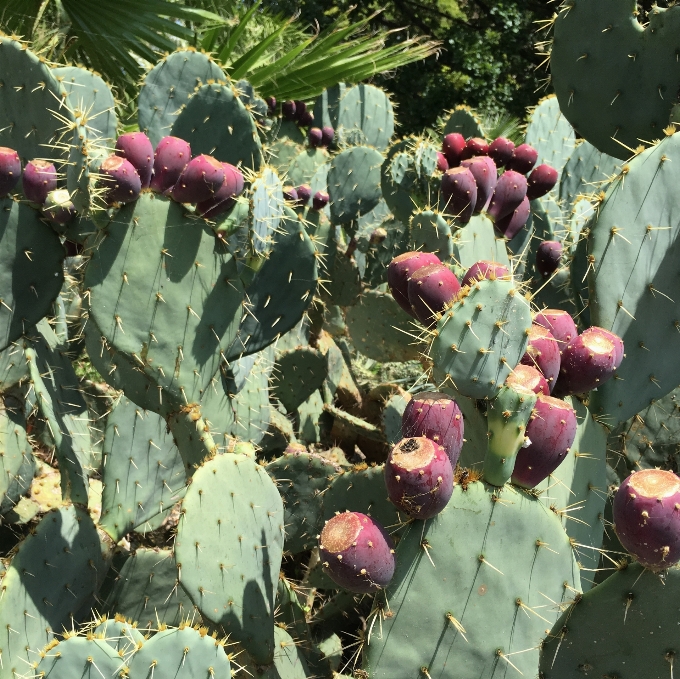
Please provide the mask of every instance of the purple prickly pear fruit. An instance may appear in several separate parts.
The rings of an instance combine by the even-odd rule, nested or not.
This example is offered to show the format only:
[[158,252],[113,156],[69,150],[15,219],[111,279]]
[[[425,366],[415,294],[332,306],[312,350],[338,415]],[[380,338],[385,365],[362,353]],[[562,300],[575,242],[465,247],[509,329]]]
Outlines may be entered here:
[[449,165],[445,155],[441,152],[437,152],[437,170],[441,172],[445,172],[449,169]]
[[312,206],[314,210],[321,210],[325,208],[328,204],[330,199],[328,193],[323,191],[317,191],[314,195],[313,199]]
[[386,229],[379,227],[371,232],[369,239],[369,243],[372,245],[378,245],[383,242],[384,242],[388,235]]
[[302,207],[307,205],[312,195],[311,188],[309,184],[302,184],[296,188],[298,199],[298,205]]
[[49,193],[42,207],[42,213],[45,218],[52,223],[59,226],[64,226],[71,222],[76,216],[76,210],[71,200],[68,190],[56,190]]
[[441,184],[441,192],[446,212],[453,215],[465,224],[470,220],[477,202],[477,187],[474,176],[469,169],[462,167],[456,167],[445,172],[442,177]]
[[461,155],[461,160],[463,160],[478,156],[488,155],[489,145],[483,138],[471,138],[466,142],[466,146]]
[[529,340],[526,351],[521,360],[521,364],[528,366],[535,367],[546,379],[551,391],[554,387],[558,376],[561,362],[560,345],[548,329],[535,323],[529,328],[528,335]]
[[462,154],[466,146],[465,138],[460,133],[450,133],[444,137],[442,145],[442,152],[446,158],[450,169],[460,164]]
[[539,394],[526,430],[526,436],[529,440],[529,445],[519,450],[511,480],[513,484],[528,489],[533,488],[550,475],[564,460],[575,438],[577,427],[576,412],[570,405],[559,399]]
[[289,186],[283,186],[283,194],[284,200],[288,202],[297,203],[298,197],[297,191],[295,187]]
[[559,377],[553,390],[556,396],[563,396],[587,392],[598,387],[611,378],[623,359],[623,344],[620,338],[600,328],[592,327],[572,339],[562,351],[561,363]]
[[45,201],[48,194],[57,189],[57,172],[54,164],[47,161],[37,160],[32,160],[27,163],[24,169],[22,186],[24,195],[29,201],[42,205]]
[[495,191],[488,209],[488,214],[495,223],[508,215],[512,215],[516,209],[520,206],[526,197],[527,181],[523,175],[515,171],[507,170],[499,177]]
[[5,147],[0,147],[0,198],[5,197],[8,193],[14,189],[21,177],[21,162],[18,154],[15,150]]
[[314,125],[314,119],[313,115],[311,111],[307,110],[301,115],[297,119],[299,126],[304,127],[310,127]]
[[196,213],[205,218],[211,219],[231,209],[234,203],[234,199],[242,193],[244,188],[244,179],[240,170],[229,163],[222,163],[224,174],[224,180],[222,185],[212,197],[205,201],[199,202],[196,206]]
[[427,327],[435,325],[440,314],[454,298],[460,289],[460,283],[451,270],[443,264],[432,264],[417,270],[409,277],[407,289],[409,301],[411,305],[413,313],[417,319]]
[[284,101],[282,105],[282,114],[284,118],[289,121],[294,121],[296,118],[296,103],[293,101]]
[[322,146],[326,147],[330,146],[333,142],[335,135],[334,129],[330,126],[325,126],[321,128],[322,134]]
[[117,203],[126,203],[134,201],[138,198],[141,190],[141,178],[130,161],[121,156],[113,155],[108,157],[103,161],[99,170],[101,177],[99,183],[105,189],[104,200],[108,206]]
[[543,374],[533,367],[529,365],[525,365],[520,363],[514,369],[504,383],[519,392],[532,392],[537,394],[541,393],[547,396],[550,395],[550,389],[547,381]]
[[493,160],[487,156],[475,156],[475,157],[461,161],[461,166],[469,169],[475,179],[477,187],[477,201],[474,210],[475,214],[487,209],[492,197],[498,180],[497,169]]
[[308,130],[308,139],[310,146],[315,148],[323,145],[323,135],[322,130],[317,127],[313,127]]
[[674,472],[658,469],[647,469],[632,473],[619,487],[614,496],[613,505],[613,518],[615,531],[621,543],[638,561],[642,566],[655,572],[663,571],[680,561],[680,479]]
[[453,469],[457,466],[464,440],[464,419],[458,404],[446,394],[437,392],[423,392],[416,395],[410,400],[405,409],[402,418],[401,434],[403,438],[416,437],[426,437],[442,447],[447,454]]
[[348,590],[359,593],[370,593],[386,587],[393,577],[395,566],[395,559],[392,539],[382,527],[370,517],[358,512],[344,512],[336,515],[326,522],[320,536],[320,559],[325,572],[335,583]]
[[529,176],[528,181],[527,195],[530,200],[536,199],[546,195],[552,190],[558,181],[559,175],[556,169],[546,164],[542,164],[533,169]]
[[265,99],[266,105],[267,103],[268,111],[269,115],[273,115],[276,111],[277,105],[277,101],[275,97],[271,96]]
[[510,280],[510,272],[506,266],[490,261],[485,260],[481,260],[470,267],[461,282],[461,286],[470,286],[479,281],[487,279],[493,280],[498,279]]
[[189,143],[176,137],[168,136],[160,140],[155,150],[154,159],[153,174],[150,184],[152,190],[159,193],[163,193],[173,187],[191,159],[191,149]]
[[425,520],[433,517],[440,513],[448,503],[453,491],[453,469],[449,457],[441,446],[426,437],[403,438],[391,451],[384,466],[384,476],[389,499],[399,509],[414,518]]
[[526,224],[531,212],[531,206],[528,197],[525,197],[521,204],[510,214],[496,221],[494,225],[497,232],[504,236],[508,241],[513,239]]
[[516,145],[511,141],[503,137],[499,137],[490,144],[488,154],[495,162],[498,168],[505,167],[512,157]]
[[388,269],[387,276],[388,286],[394,299],[404,310],[412,316],[414,316],[408,296],[408,286],[409,278],[413,273],[419,269],[432,264],[441,264],[439,258],[433,253],[411,251],[402,254],[391,260]]
[[295,120],[299,122],[301,118],[307,111],[307,107],[305,102],[298,100],[294,100],[295,110]]
[[559,241],[544,241],[538,246],[536,256],[536,266],[541,275],[545,277],[549,276],[559,269],[563,247]]
[[562,310],[552,309],[546,309],[536,314],[534,318],[534,323],[542,326],[550,331],[552,335],[558,343],[561,351],[564,350],[569,342],[578,335],[578,332],[574,320],[568,312]]
[[533,147],[528,144],[522,144],[514,149],[513,156],[506,164],[506,168],[525,175],[531,171],[538,159],[538,153]]
[[122,134],[116,141],[116,155],[121,156],[128,160],[133,166],[140,177],[142,189],[148,188],[150,184],[153,172],[154,162],[154,153],[152,143],[146,134],[139,132]]
[[215,195],[224,182],[225,174],[222,163],[211,156],[205,155],[199,155],[191,160],[185,168],[171,191],[171,195],[174,200],[181,203],[196,203],[208,200]]

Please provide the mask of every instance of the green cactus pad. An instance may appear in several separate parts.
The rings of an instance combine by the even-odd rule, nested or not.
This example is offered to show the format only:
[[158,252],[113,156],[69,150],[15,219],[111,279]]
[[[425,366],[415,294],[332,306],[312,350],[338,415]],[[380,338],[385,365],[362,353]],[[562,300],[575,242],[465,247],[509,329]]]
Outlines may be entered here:
[[97,626],[93,628],[92,632],[97,639],[101,638],[110,646],[114,649],[120,658],[121,654],[124,657],[136,650],[138,646],[144,642],[144,637],[136,627],[125,620],[104,618]]
[[0,351],[0,392],[3,392],[22,382],[27,378],[29,373],[27,364],[25,358],[21,341],[8,345],[4,350]]
[[70,150],[66,172],[66,185],[75,208],[79,212],[100,219],[106,224],[109,215],[103,211],[106,206],[102,198],[102,191],[97,187],[98,179],[98,171],[102,162],[109,154],[109,149],[103,139],[90,139],[86,127],[79,125],[73,130],[70,142]]
[[456,401],[464,416],[464,440],[463,445],[458,463],[460,467],[470,469],[478,472],[482,471],[488,447],[488,428],[486,411],[483,403],[464,396],[456,391],[449,386],[442,385],[437,387],[438,391],[446,393]]
[[103,449],[104,460],[102,481],[103,485],[101,526],[116,542],[131,530],[137,529],[143,531],[148,520],[161,515],[166,515],[183,495],[186,484],[183,462],[162,417],[150,411],[145,411],[123,396],[114,407],[107,417]]
[[390,293],[382,292],[378,290],[367,290],[362,296],[359,302],[347,310],[346,317],[347,327],[354,346],[363,354],[379,362],[416,360],[420,357],[426,346],[418,342],[419,331],[414,320],[399,306]]
[[71,505],[44,515],[34,532],[24,539],[10,564],[2,581],[2,598],[0,602],[0,623],[4,630],[13,629],[14,633],[5,634],[0,641],[0,652],[3,658],[2,677],[23,675],[36,659],[35,651],[44,647],[64,627],[71,630],[74,616],[84,606],[89,606],[97,589],[99,578],[103,578],[105,571],[101,547],[96,528],[86,511]]
[[285,551],[295,554],[312,548],[317,545],[317,537],[321,530],[323,519],[322,508],[324,492],[338,471],[337,467],[329,461],[317,455],[305,453],[285,454],[266,466],[266,470],[274,480],[284,501],[286,535],[284,545]]
[[269,426],[263,436],[260,444],[262,448],[262,453],[267,459],[271,459],[277,455],[285,451],[289,443],[296,441],[292,423],[289,419],[275,408],[271,408]]
[[410,399],[408,396],[402,393],[394,393],[386,402],[381,414],[382,424],[389,445],[396,445],[402,438],[402,417],[405,409]]
[[[7,198],[0,201],[0,349],[5,349],[48,313],[63,284],[63,261],[65,253],[56,233],[39,219],[39,213],[29,206]],[[0,41],[0,53],[6,44]]]
[[475,263],[482,260],[489,260],[510,268],[509,260],[505,240],[496,236],[492,222],[486,215],[474,215],[466,225],[455,232],[452,246],[457,249],[458,262],[462,268],[467,270]]
[[[347,257],[345,249],[341,247],[336,249],[335,255],[331,258],[332,265],[321,290],[322,298],[331,304],[345,307],[355,305],[362,291],[361,274],[355,257]],[[335,243],[331,243],[329,247],[335,247]]]
[[[291,164],[300,154],[304,152],[304,147],[299,143],[297,143],[286,137],[282,137],[274,141],[266,147],[266,160],[267,164],[275,168],[282,177],[288,172]],[[301,142],[305,140],[301,138]]]
[[[274,655],[274,594],[280,566],[284,536],[284,514],[281,498],[274,484],[263,468],[246,456],[225,454],[208,461],[197,471],[183,501],[183,513],[179,524],[175,547],[176,560],[181,571],[181,584],[204,616],[222,627],[225,633],[242,643],[258,664],[270,662]],[[206,517],[206,507],[210,507],[210,514]]]
[[369,287],[374,288],[387,282],[387,268],[392,259],[408,250],[409,245],[408,238],[408,229],[398,220],[391,218],[380,223],[380,227],[384,229],[387,233],[385,240],[375,245],[370,245],[366,253],[366,266],[363,280]]
[[663,136],[663,130],[668,124],[677,92],[677,31],[680,24],[680,9],[655,7],[648,14],[649,23],[642,27],[635,0],[611,3],[606,0],[569,0],[562,3],[554,25],[554,39],[551,50],[551,79],[564,114],[580,135],[604,153],[625,160],[640,143],[648,143]]
[[650,571],[646,571],[638,564],[633,564],[613,574],[567,609],[553,627],[541,651],[540,670],[546,679],[570,679],[578,674],[594,676],[663,678],[669,677],[680,652],[677,635],[678,615],[668,604],[680,594],[680,571],[677,567],[669,569],[663,579]]
[[[298,440],[305,444],[311,444],[320,443],[322,438],[322,415],[324,411],[324,400],[321,391],[317,390],[297,408],[298,424],[296,432]],[[327,379],[324,384],[328,384]]]
[[227,162],[256,172],[262,164],[262,150],[254,119],[240,100],[231,86],[215,83],[202,85],[195,93],[191,94],[186,106],[176,118],[169,133],[190,143],[193,155],[206,154],[212,156],[221,162]]
[[260,175],[253,180],[250,190],[251,221],[250,226],[250,243],[251,251],[259,254],[269,252],[274,235],[278,232],[284,213],[283,185],[277,174],[271,168],[265,167]]
[[286,181],[296,187],[302,184],[309,184],[319,168],[329,161],[329,156],[327,151],[322,148],[308,148],[299,153],[290,163],[287,169]]
[[412,249],[436,254],[442,262],[453,258],[458,259],[458,249],[453,239],[451,227],[443,215],[429,210],[413,214],[410,225],[410,236]]
[[188,620],[193,621],[197,620],[197,612],[189,597],[179,584],[177,567],[172,552],[165,550],[138,548],[133,555],[115,557],[100,596],[104,612],[110,615],[118,614],[138,623],[137,628],[142,631],[157,630],[160,625],[178,625]]
[[94,252],[85,273],[85,285],[90,291],[90,316],[113,348],[124,355],[179,403],[196,402],[218,368],[222,353],[232,340],[241,317],[242,288],[233,258],[225,246],[216,241],[213,231],[202,222],[187,219],[181,206],[165,198],[145,192],[136,202],[121,209],[106,229],[105,236]]
[[206,634],[205,630],[200,631],[188,626],[183,626],[178,629],[168,629],[158,632],[150,639],[144,642],[141,647],[134,655],[129,663],[130,677],[148,677],[152,672],[163,677],[171,676],[175,679],[228,679],[232,677],[230,663],[224,648],[224,642]]
[[437,335],[432,342],[430,356],[438,370],[442,372],[463,395],[473,398],[494,398],[512,370],[519,362],[525,351],[528,339],[527,332],[532,322],[531,311],[528,303],[517,290],[512,282],[498,279],[481,281],[473,286],[467,296],[454,303],[453,307],[445,313],[437,325]]
[[40,660],[35,665],[36,676],[48,676],[52,679],[69,679],[76,676],[92,679],[100,674],[106,677],[112,677],[119,676],[121,670],[122,658],[106,640],[87,636],[72,636],[61,641],[38,656]]
[[18,152],[23,165],[28,161],[38,158],[65,159],[68,155],[68,150],[60,146],[66,130],[75,124],[74,113],[69,109],[66,89],[56,80],[46,62],[28,50],[25,44],[3,35],[0,39],[0,79],[3,89],[2,104],[0,108],[0,146],[12,148]]
[[276,625],[274,632],[274,638],[275,648],[273,660],[270,665],[263,665],[256,663],[250,657],[238,656],[235,661],[243,664],[245,672],[263,679],[305,679],[312,676],[303,655],[302,651],[298,646],[298,639],[294,640],[286,630]]
[[328,373],[328,367],[325,355],[318,350],[311,347],[299,347],[295,349],[282,352],[277,355],[272,378],[272,393],[281,403],[288,413],[292,413],[316,391],[320,389]]
[[381,609],[392,613],[382,621],[382,635],[373,635],[367,647],[367,670],[374,679],[398,676],[407,679],[423,677],[423,668],[433,677],[455,677],[459,679],[483,679],[520,673],[527,677],[534,676],[539,653],[539,644],[547,628],[558,616],[561,602],[572,599],[579,586],[579,575],[568,539],[558,519],[536,499],[507,486],[501,491],[478,482],[455,488],[448,506],[433,521],[409,523],[402,532],[396,555],[397,568],[393,580],[385,592],[377,597],[374,609],[379,616]]
[[443,134],[446,135],[450,133],[460,133],[466,140],[470,138],[475,137],[484,139],[486,135],[484,130],[482,121],[479,117],[470,107],[463,105],[459,105],[451,112],[445,124]]
[[19,401],[6,396],[0,410],[0,514],[4,515],[15,507],[19,500],[29,490],[34,474],[36,465],[30,444],[27,439],[26,422]]
[[346,149],[334,157],[331,163],[327,179],[331,213],[333,222],[343,224],[349,222],[370,211],[377,205],[381,197],[381,190],[380,171],[383,160],[382,154],[374,148],[363,146],[358,146]]
[[101,139],[109,140],[111,146],[117,135],[117,119],[115,111],[116,103],[112,93],[108,86],[100,76],[95,73],[84,68],[76,67],[60,67],[53,69],[52,74],[55,78],[64,88],[68,95],[69,106],[79,117],[81,124],[86,125],[89,139]]
[[138,108],[139,128],[149,136],[154,148],[163,137],[169,135],[180,111],[188,102],[191,94],[202,85],[214,80],[223,81],[227,79],[218,65],[205,54],[191,50],[179,50],[164,58],[148,72],[142,84],[138,100]]
[[587,409],[577,399],[569,397],[567,401],[577,412],[577,430],[575,439],[566,458],[550,476],[536,488],[544,493],[539,498],[549,507],[555,507],[561,512],[563,526],[573,542],[576,558],[581,568],[582,590],[587,591],[592,586],[600,558],[604,526],[604,514],[607,495],[606,459],[607,455],[607,434],[605,429],[593,419]]
[[588,253],[593,258],[588,275],[590,293],[589,306],[592,324],[610,330],[623,338],[626,355],[614,378],[599,387],[592,397],[590,407],[610,427],[629,418],[676,387],[680,381],[680,364],[668,359],[680,344],[680,299],[676,293],[677,268],[674,262],[680,247],[680,225],[676,217],[675,188],[680,180],[680,135],[673,135],[635,158],[624,168],[625,172],[613,183],[590,226]]

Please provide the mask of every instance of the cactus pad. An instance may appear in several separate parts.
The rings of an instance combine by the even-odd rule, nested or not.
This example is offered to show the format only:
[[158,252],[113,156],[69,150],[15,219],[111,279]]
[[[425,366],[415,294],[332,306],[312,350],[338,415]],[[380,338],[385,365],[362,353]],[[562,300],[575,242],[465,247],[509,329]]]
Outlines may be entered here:
[[445,124],[443,134],[458,133],[462,135],[466,140],[473,137],[484,139],[486,136],[481,119],[476,114],[470,107],[463,105],[459,105],[451,112]]
[[410,225],[410,236],[412,243],[412,249],[436,254],[442,262],[453,258],[458,259],[458,249],[453,239],[451,227],[442,214],[428,210],[416,213],[412,218]]
[[36,465],[26,433],[26,421],[19,407],[19,403],[10,398],[6,397],[0,411],[0,514],[4,514],[11,510],[30,487]]
[[114,677],[120,673],[122,660],[117,651],[104,639],[81,636],[71,636],[58,643],[40,654],[40,661],[36,664],[35,671],[38,676],[48,676],[54,679],[68,679],[75,676],[92,679],[100,674],[106,677]]
[[334,157],[331,163],[327,179],[330,198],[331,215],[334,222],[343,224],[349,222],[370,211],[377,205],[381,197],[381,190],[380,171],[383,160],[382,154],[375,149],[363,145],[346,149]]
[[328,367],[326,357],[318,350],[311,347],[300,347],[282,352],[277,356],[272,378],[272,393],[281,403],[289,414],[293,412],[316,391],[321,387],[328,374]]

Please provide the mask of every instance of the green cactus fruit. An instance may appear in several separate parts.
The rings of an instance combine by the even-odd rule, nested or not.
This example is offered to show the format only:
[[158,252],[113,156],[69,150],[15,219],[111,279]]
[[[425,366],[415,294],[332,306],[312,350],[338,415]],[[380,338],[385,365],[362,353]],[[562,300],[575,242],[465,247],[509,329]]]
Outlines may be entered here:
[[414,213],[411,219],[410,228],[411,249],[435,254],[444,262],[452,259],[459,260],[459,254],[457,245],[453,238],[451,225],[444,216],[431,210]]
[[669,121],[676,94],[677,85],[674,75],[677,54],[675,37],[680,19],[680,13],[676,8],[667,9],[654,6],[648,14],[648,22],[642,27],[637,4],[632,0],[611,4],[603,0],[569,0],[562,3],[556,17],[550,63],[553,84],[563,113],[580,135],[604,153],[625,160],[639,144],[660,138]]
[[454,233],[452,246],[457,253],[458,264],[464,269],[468,269],[475,263],[482,260],[491,261],[510,268],[509,260],[505,242],[503,238],[497,238],[491,220],[485,215],[480,214],[472,217],[467,224]]
[[680,586],[680,568],[670,568],[663,579],[638,564],[632,564],[608,577],[604,582],[575,600],[555,623],[541,650],[540,671],[546,679],[565,679],[577,672],[594,676],[629,677],[641,676],[665,678],[670,676],[680,649],[677,638],[677,614],[668,610],[668,602],[673,601]]
[[127,619],[137,622],[137,629],[145,633],[157,629],[161,625],[177,625],[187,621],[200,621],[200,617],[190,599],[179,584],[177,567],[172,552],[160,549],[138,548],[132,555],[120,554],[114,557],[110,571],[99,595],[103,611],[110,616],[118,614]]
[[96,639],[102,639],[115,650],[119,657],[124,657],[128,656],[135,651],[144,641],[144,637],[136,627],[136,623],[132,624],[121,615],[117,615],[113,618],[104,617],[97,625],[92,628],[92,633]]
[[103,485],[101,526],[117,542],[132,529],[143,532],[149,528],[147,521],[154,519],[156,523],[164,518],[185,492],[186,480],[182,459],[168,432],[165,420],[155,413],[143,410],[125,397],[121,397],[107,417],[103,448],[104,458],[102,481]]
[[238,167],[254,171],[259,170],[263,162],[262,149],[254,119],[240,100],[233,87],[217,83],[205,84],[189,95],[186,105],[172,123],[172,129],[168,134],[186,140],[191,145],[192,155],[207,154],[222,162],[226,162]]
[[[264,470],[248,457],[230,454],[224,454],[206,462],[196,472],[183,501],[183,509],[175,544],[175,556],[182,586],[206,618],[221,626],[224,631],[242,644],[258,663],[270,663],[274,655],[274,591],[280,567],[284,535],[284,516],[281,498],[273,482]],[[207,521],[205,512],[206,506],[212,507]]]
[[95,526],[85,510],[71,506],[46,513],[35,530],[22,541],[2,580],[2,598],[0,602],[0,623],[5,630],[15,630],[0,639],[0,650],[3,660],[0,676],[9,678],[24,674],[36,659],[35,652],[50,642],[55,634],[61,633],[63,627],[70,629],[79,610],[94,603],[94,595],[106,570],[102,556],[102,548]]
[[341,152],[332,159],[327,179],[330,201],[331,216],[334,223],[345,224],[372,210],[378,203],[381,197],[381,186],[380,173],[383,160],[383,156],[378,150],[365,146],[357,146],[348,148]]
[[402,531],[396,554],[397,570],[387,590],[375,599],[373,614],[380,617],[383,633],[373,634],[366,648],[366,670],[377,679],[396,676],[416,678],[425,675],[463,679],[489,679],[493,676],[518,672],[530,677],[535,672],[539,651],[538,645],[548,625],[558,617],[561,602],[571,599],[579,586],[579,575],[568,540],[557,518],[537,500],[507,486],[501,491],[479,482],[456,486],[447,508],[433,521],[409,523]]
[[443,136],[452,133],[460,133],[466,140],[470,138],[480,138],[484,139],[486,135],[483,127],[483,123],[479,116],[469,107],[464,105],[457,105],[450,113],[444,126]]
[[0,407],[0,515],[4,515],[13,509],[30,487],[36,468],[35,460],[27,435],[25,418],[22,411],[20,401],[6,394]]
[[309,184],[319,168],[329,161],[329,156],[327,151],[322,148],[309,148],[302,151],[292,159],[288,166],[286,175],[288,181],[294,186],[298,186],[302,184]]
[[217,64],[207,55],[192,49],[180,49],[170,54],[155,65],[146,75],[141,87],[138,99],[138,115],[140,131],[145,132],[155,147],[162,138],[171,134],[171,130],[180,112],[187,104],[191,96],[197,88],[211,81],[225,81],[226,77]]
[[430,349],[430,356],[445,382],[450,381],[461,394],[473,398],[495,398],[510,372],[519,362],[524,353],[528,339],[527,333],[532,321],[529,304],[518,291],[512,281],[496,280],[482,280],[471,288],[468,295],[461,297],[437,324],[437,332]]
[[531,416],[533,408],[536,402],[536,394],[528,391],[517,391],[511,387],[504,386],[493,401],[489,403],[487,410],[488,434],[488,445],[483,468],[485,481],[495,486],[502,486],[511,478],[515,463],[516,456],[520,449],[525,444],[526,434],[526,426]]
[[84,68],[68,66],[52,69],[52,75],[63,86],[67,93],[69,106],[77,115],[82,125],[86,125],[89,139],[105,139],[112,142],[117,137],[117,129],[116,102],[110,89],[103,79],[95,73]]
[[105,639],[95,638],[89,636],[69,636],[61,641],[56,641],[40,651],[38,659],[30,663],[37,676],[48,676],[54,679],[68,679],[74,676],[91,677],[100,673],[104,676],[109,677],[117,676],[121,672],[122,659],[118,652]]
[[626,420],[675,388],[680,380],[680,366],[667,359],[680,339],[680,301],[675,293],[674,254],[679,246],[680,226],[673,217],[675,204],[674,188],[680,177],[680,135],[673,135],[634,158],[611,185],[604,201],[589,226],[588,257],[589,310],[592,324],[612,331],[622,338],[626,349],[626,357],[614,377],[593,393],[589,408],[609,427]]

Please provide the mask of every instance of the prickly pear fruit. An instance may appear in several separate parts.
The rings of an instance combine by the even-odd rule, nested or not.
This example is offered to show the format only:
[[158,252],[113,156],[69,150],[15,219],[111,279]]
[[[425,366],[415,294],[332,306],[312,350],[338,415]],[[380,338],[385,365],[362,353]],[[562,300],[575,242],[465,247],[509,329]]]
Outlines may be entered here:
[[320,557],[324,570],[335,583],[348,590],[359,593],[369,593],[386,587],[394,575],[395,563],[393,542],[384,529],[370,517],[358,512],[346,512],[333,516],[325,525],[320,536]]
[[534,315],[534,323],[542,326],[550,331],[552,335],[558,343],[562,352],[569,342],[578,335],[578,332],[574,320],[568,312],[556,309],[546,309]]
[[276,110],[277,106],[277,102],[276,97],[272,96],[265,98],[265,101],[268,108],[268,112],[270,116],[274,114]]
[[159,193],[163,193],[174,186],[184,169],[191,159],[191,149],[188,142],[173,136],[167,136],[159,141],[155,151],[154,158],[153,174],[150,184],[152,190]]
[[449,169],[449,165],[445,155],[441,152],[437,152],[437,170],[441,172],[445,172]]
[[527,185],[526,177],[518,172],[511,170],[507,170],[499,177],[495,191],[488,209],[488,213],[492,220],[497,221],[513,213],[522,203],[526,197]]
[[669,568],[680,560],[680,479],[674,472],[658,469],[648,469],[635,472],[623,481],[614,496],[613,505],[613,518],[615,531],[621,543],[644,567],[656,572]]
[[462,167],[454,167],[443,174],[441,182],[441,195],[446,212],[455,216],[464,224],[470,220],[477,202],[477,187],[474,176],[469,169]]
[[215,217],[229,210],[234,205],[234,199],[242,193],[244,188],[244,178],[240,170],[234,166],[228,163],[222,163],[224,174],[224,180],[222,185],[214,195],[206,201],[199,202],[196,207],[196,212],[205,218],[210,219]]
[[148,188],[150,184],[153,172],[154,162],[154,153],[152,144],[147,135],[141,132],[122,134],[116,141],[116,155],[121,156],[128,160],[133,166],[139,175],[142,189]]
[[521,364],[533,367],[540,371],[547,381],[551,391],[556,383],[561,363],[560,346],[550,331],[538,324],[532,324],[528,332],[529,340],[526,351],[521,360]]
[[491,261],[481,260],[470,267],[461,281],[461,286],[469,286],[480,280],[509,279],[510,275],[508,268],[503,265]]
[[311,127],[308,131],[308,139],[310,146],[315,148],[323,145],[323,134],[321,129],[317,127]]
[[224,183],[225,173],[221,162],[208,155],[199,155],[191,160],[184,169],[171,191],[171,195],[174,200],[181,203],[197,203],[211,199]]
[[539,394],[526,430],[526,436],[530,441],[529,445],[518,452],[512,477],[512,483],[528,489],[533,488],[550,475],[564,460],[575,438],[577,426],[576,411],[567,403],[559,399]]
[[498,180],[497,169],[493,160],[487,156],[476,156],[472,158],[463,160],[461,166],[467,168],[474,176],[477,187],[477,199],[474,211],[475,214],[487,209],[493,195]]
[[559,175],[556,169],[546,164],[542,164],[533,169],[529,176],[528,181],[527,195],[530,200],[536,199],[546,195],[552,190],[558,181]]
[[547,396],[550,395],[550,387],[545,377],[539,370],[532,366],[519,363],[513,370],[504,383],[518,392],[530,391],[537,394],[541,393]]
[[415,317],[428,328],[435,325],[439,315],[444,309],[446,305],[452,301],[460,289],[460,283],[451,270],[443,264],[431,264],[416,271],[409,277],[407,289],[409,300]]
[[426,437],[403,438],[391,451],[384,466],[384,475],[389,499],[399,509],[414,518],[426,520],[440,513],[449,501],[453,491],[453,470],[450,460],[443,448]]
[[498,168],[505,167],[512,157],[515,148],[515,144],[512,141],[502,137],[497,137],[489,146],[489,150],[488,154],[494,161]]
[[442,152],[446,158],[450,169],[460,164],[463,151],[467,145],[465,139],[460,133],[450,133],[445,136],[442,143]]
[[307,110],[298,117],[296,113],[297,123],[302,127],[309,127],[314,125],[314,121],[313,112]]
[[423,392],[414,396],[407,405],[402,416],[401,434],[403,438],[425,437],[441,446],[447,454],[453,469],[457,466],[464,440],[464,419],[462,413],[455,400],[443,393],[435,392]]
[[297,195],[298,199],[298,204],[302,207],[307,205],[311,197],[311,188],[309,184],[302,184],[296,188]]
[[559,241],[544,241],[537,247],[536,258],[536,269],[545,277],[552,275],[559,268],[563,247]]
[[326,147],[330,146],[333,142],[335,134],[333,127],[329,126],[325,126],[321,128],[322,134],[322,146]]
[[99,171],[100,177],[99,183],[105,189],[104,200],[108,206],[117,203],[126,203],[134,201],[138,198],[141,190],[141,178],[132,164],[124,157],[113,155],[106,158],[102,163]]
[[57,189],[57,173],[54,164],[47,161],[39,160],[32,160],[27,163],[24,169],[22,186],[24,195],[29,201],[42,205],[45,201],[48,194]]
[[295,121],[300,122],[301,117],[306,113],[307,109],[306,103],[300,100],[294,100],[295,112]]
[[623,359],[623,341],[611,332],[595,327],[586,330],[580,335],[572,339],[562,351],[560,373],[553,391],[557,397],[587,392],[598,387],[611,378]]
[[531,210],[529,198],[525,197],[522,202],[513,212],[502,218],[495,221],[495,229],[508,240],[512,240],[527,223]]
[[21,177],[21,162],[18,154],[15,150],[5,147],[0,147],[0,198],[5,197],[8,193],[14,189]]
[[297,190],[292,186],[283,186],[283,196],[285,201],[293,203],[297,203],[298,197]]
[[477,156],[487,155],[489,150],[489,144],[483,138],[471,138],[466,143],[465,149],[462,151],[461,160],[463,160]]
[[68,190],[57,190],[49,193],[42,207],[41,211],[45,218],[52,223],[59,226],[64,226],[71,222],[76,216],[76,210],[69,193]]
[[433,264],[442,264],[437,256],[431,253],[411,251],[402,254],[391,260],[388,268],[387,277],[388,285],[392,295],[399,305],[408,313],[413,316],[413,311],[410,304],[408,294],[408,279],[417,269]]
[[314,194],[312,206],[314,210],[321,210],[325,208],[328,204],[330,199],[328,193],[323,191],[318,191]]
[[528,144],[522,144],[514,149],[512,158],[506,163],[506,168],[525,175],[531,171],[538,159],[538,151]]
[[293,101],[284,101],[282,105],[282,114],[284,118],[289,121],[294,121],[296,116],[296,103]]

